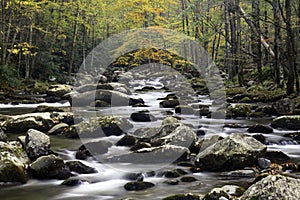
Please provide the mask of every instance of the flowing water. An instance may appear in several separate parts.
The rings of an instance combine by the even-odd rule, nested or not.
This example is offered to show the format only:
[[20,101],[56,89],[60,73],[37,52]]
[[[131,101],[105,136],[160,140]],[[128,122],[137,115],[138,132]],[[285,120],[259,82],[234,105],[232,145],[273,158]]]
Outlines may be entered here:
[[[31,179],[27,184],[14,186],[0,186],[0,199],[3,200],[93,200],[118,199],[142,199],[146,200],[161,199],[172,194],[185,193],[203,193],[207,192],[213,188],[227,184],[247,185],[252,179],[242,178],[244,179],[224,178],[218,173],[212,173],[206,172],[190,174],[199,181],[189,183],[180,183],[174,187],[163,182],[168,180],[160,175],[160,166],[151,166],[151,168],[156,169],[156,176],[145,176],[144,181],[154,182],[156,186],[148,190],[136,192],[129,192],[124,189],[124,185],[129,181],[124,178],[129,171],[136,172],[136,169],[129,169],[126,165],[122,166],[117,166],[102,164],[94,160],[81,161],[87,165],[97,169],[98,174],[78,175],[93,181],[91,184],[85,183],[79,186],[71,187],[61,185],[62,181],[58,180],[44,180],[42,181]],[[267,124],[271,123],[269,118],[252,120],[248,119],[227,119],[224,123],[235,123],[241,125],[242,128],[224,128],[221,132],[218,128],[211,132],[211,124],[216,127],[224,125],[219,120],[209,119],[193,115],[184,115],[182,122],[193,125],[195,131],[199,128],[212,134],[217,134],[225,136],[234,132],[245,133],[248,127],[256,123]],[[162,121],[166,116],[164,112],[172,109],[164,109],[160,108],[157,99],[165,97],[168,93],[156,90],[157,91],[139,92],[133,93],[133,98],[142,98],[149,107],[145,108],[150,111],[158,120],[153,122],[131,122],[135,126],[130,132],[140,128],[151,127],[159,127]],[[298,144],[289,141],[283,135],[292,131],[275,130],[273,134],[264,134],[270,142],[269,149],[280,150],[286,153],[297,160],[300,156]],[[75,160],[75,153],[77,148],[82,144],[80,140],[68,139],[57,136],[52,136],[51,141],[53,149],[65,160]],[[4,114],[17,114],[30,112],[40,104],[13,105],[5,104],[0,104],[0,112]],[[129,117],[131,113],[144,109],[144,108],[125,107],[102,108],[97,111],[100,115],[115,115]],[[208,96],[196,96],[200,104],[211,105],[212,103]],[[138,82],[139,86],[145,85],[159,87],[161,86],[158,79],[148,82]],[[112,154],[128,150],[125,147],[115,147],[109,150]],[[123,136],[113,136],[106,139],[115,142]],[[66,104],[49,104],[52,106],[66,107],[70,105]],[[174,169],[176,167],[171,165],[164,168]],[[14,134],[11,139],[16,138]],[[140,170],[144,166],[139,166]],[[123,166],[125,170],[120,170]],[[145,173],[149,169],[145,169]]]

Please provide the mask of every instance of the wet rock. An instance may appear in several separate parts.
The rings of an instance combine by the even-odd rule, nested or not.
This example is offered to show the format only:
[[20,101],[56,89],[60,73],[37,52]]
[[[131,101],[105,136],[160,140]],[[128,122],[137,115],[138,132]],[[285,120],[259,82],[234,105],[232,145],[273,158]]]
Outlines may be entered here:
[[154,91],[157,89],[155,87],[151,86],[144,86],[143,88],[135,90],[138,91]]
[[111,90],[105,90],[99,89],[95,91],[90,91],[73,95],[72,100],[72,105],[75,106],[88,106],[95,101],[99,100],[105,102],[111,106],[126,106],[133,105],[130,96],[126,94],[117,91]]
[[294,130],[299,130],[300,128],[300,116],[298,115],[291,115],[287,116],[281,116],[276,118],[272,121],[271,126],[275,128],[280,128]]
[[143,164],[168,164],[183,161],[187,161],[189,158],[190,152],[188,148],[181,147],[172,145],[163,145],[163,146],[139,149],[133,152],[116,156],[109,157],[105,159],[105,162],[110,163],[122,163]]
[[76,158],[79,159],[85,160],[88,157],[92,156],[96,158],[97,156],[102,155],[108,152],[108,150],[112,145],[112,143],[107,141],[101,140],[99,141],[89,142],[84,144],[80,146],[76,154]]
[[253,101],[248,97],[243,97],[242,99],[237,102],[241,103],[253,103]]
[[101,116],[103,117],[91,118],[87,121],[85,121],[81,122],[76,125],[78,134],[82,137],[96,137],[94,136],[101,137],[114,135],[118,136],[121,135],[126,131],[133,127],[133,126],[127,119],[122,117],[106,116]]
[[270,159],[272,163],[277,163],[279,164],[290,160],[290,157],[286,154],[281,151],[267,151],[265,155],[265,158],[269,159],[269,161]]
[[39,106],[36,108],[35,108],[33,112],[35,113],[50,112],[65,112],[65,109],[57,107],[53,107],[45,105],[41,105]]
[[237,179],[244,178],[255,178],[256,175],[254,171],[252,170],[237,170],[233,171],[227,172],[222,173],[222,176],[226,177],[239,178]]
[[271,161],[267,159],[263,158],[259,158],[258,161],[258,167],[261,169],[266,169],[270,167],[271,163]]
[[243,194],[245,191],[245,189],[239,186],[235,185],[226,185],[221,188],[221,189],[227,193],[228,194],[232,196],[238,197],[242,195],[243,195]]
[[79,136],[77,130],[76,125],[73,125],[69,126],[63,129],[62,133],[60,133],[66,137],[66,138],[75,139],[79,138]]
[[165,108],[175,108],[175,107],[180,105],[180,103],[178,99],[167,99],[169,100],[165,100],[161,102],[160,101],[160,105],[159,103],[160,107]]
[[151,148],[152,147],[150,143],[144,142],[139,142],[133,146],[131,146],[133,147],[129,149],[132,151],[137,151],[141,149],[147,148]]
[[271,127],[259,124],[255,124],[257,125],[254,125],[247,129],[249,130],[246,130],[250,133],[273,133],[273,129]]
[[119,146],[132,146],[136,144],[138,140],[135,136],[131,135],[126,135],[120,139],[117,143],[116,145]]
[[51,87],[50,85],[48,92],[47,91],[47,96],[61,97],[70,92],[73,90],[72,86],[66,85],[52,85]]
[[26,153],[23,149],[21,144],[17,142],[15,142],[5,143],[0,141],[0,182],[11,182],[26,183],[29,179],[28,172],[27,174],[26,167],[30,162],[29,158],[28,158]]
[[139,141],[150,142],[151,138],[155,137],[159,132],[159,128],[155,127],[151,128],[141,128],[136,130],[133,134],[135,136],[141,140]]
[[163,120],[162,125],[163,126],[167,124],[176,124],[181,123],[177,118],[170,116],[168,117],[167,117]]
[[40,157],[29,166],[30,171],[33,176],[34,177],[38,179],[65,179],[70,177],[71,175],[70,171],[66,169],[65,165],[63,160],[53,155],[47,155],[49,156],[44,156]]
[[41,131],[47,131],[53,126],[54,122],[52,118],[51,117],[50,113],[32,113],[28,114],[18,115],[12,116],[4,123],[5,131],[11,133],[22,133],[26,132],[30,129],[35,129]]
[[251,113],[251,109],[250,105],[244,104],[238,104],[234,106],[230,106],[229,105],[228,110],[232,113],[233,117],[246,117]]
[[279,100],[275,102],[273,106],[274,106],[275,110],[281,115],[285,115],[293,113],[295,108],[295,104],[294,104],[293,100],[292,100],[288,98],[284,98],[284,99]]
[[278,114],[278,113],[273,106],[269,105],[264,105],[262,106],[258,106],[255,111],[256,112],[260,112],[270,116],[277,116]]
[[84,183],[84,182],[88,182],[86,179],[78,177],[72,177],[70,178],[69,178],[63,181],[61,184],[62,185],[74,187],[74,186],[78,186]]
[[286,176],[278,175],[270,175],[258,182],[248,188],[243,195],[242,194],[241,200],[246,200],[253,199],[257,200],[274,199],[284,199],[295,200],[300,199],[300,181],[297,179],[291,178]]
[[188,193],[190,194],[181,194],[173,195],[162,199],[165,200],[202,200],[203,196],[202,195],[194,194]]
[[230,199],[230,195],[221,188],[214,188],[203,197],[203,200],[214,200],[225,199],[223,200],[227,199]]
[[48,132],[49,135],[55,135],[63,133],[65,129],[69,127],[69,125],[64,123],[59,123],[61,124],[58,124],[52,127]]
[[84,165],[82,162],[78,161],[69,161],[65,163],[67,164],[66,165],[71,171],[81,174],[86,174],[97,173],[97,170],[91,167]]
[[194,177],[190,176],[187,176],[183,177],[179,180],[182,182],[192,182],[199,181]]
[[214,171],[224,171],[228,170],[241,169],[245,167],[254,165],[257,161],[257,159],[265,154],[267,147],[258,141],[251,137],[244,134],[232,134],[224,139],[219,141],[213,145],[210,146],[203,151],[198,154],[196,158],[196,163],[195,161],[196,166],[205,170]]
[[203,138],[199,140],[200,152],[204,151],[205,149],[219,141],[223,139],[224,139],[224,138],[218,135],[213,135],[209,136],[206,136]]
[[39,131],[32,129],[31,129],[27,131],[27,132],[25,140],[25,149],[30,159],[34,160],[41,156],[47,155],[51,153],[52,152],[50,148],[51,147],[50,142],[50,137],[47,135]]
[[194,110],[191,106],[187,105],[179,105],[175,107],[175,113],[186,115],[190,115],[194,114]]
[[139,122],[147,122],[156,121],[157,119],[151,114],[150,113],[148,110],[142,110],[144,111],[140,111],[138,112],[132,113],[130,117],[132,121]]
[[168,170],[163,172],[163,175],[167,178],[177,178],[183,175],[189,174],[187,172],[181,169],[174,169],[172,170]]
[[252,136],[254,138],[263,144],[266,144],[266,137],[262,134],[256,134]]
[[172,180],[168,180],[164,181],[165,184],[172,185],[178,185],[179,184],[179,180],[175,179],[170,179]]
[[128,182],[130,183],[126,183],[124,186],[125,189],[129,191],[136,191],[145,190],[155,186],[156,185],[150,182]]
[[0,141],[6,142],[7,140],[7,136],[1,128],[0,130]]
[[141,173],[129,173],[127,174],[126,174],[124,178],[127,180],[134,181],[143,181],[144,177],[145,176]]

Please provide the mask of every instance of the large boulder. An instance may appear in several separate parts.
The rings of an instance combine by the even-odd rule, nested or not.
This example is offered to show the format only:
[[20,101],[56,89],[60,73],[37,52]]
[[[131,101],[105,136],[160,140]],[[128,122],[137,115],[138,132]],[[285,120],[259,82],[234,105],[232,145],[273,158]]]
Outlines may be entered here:
[[50,86],[48,91],[47,94],[49,96],[58,97],[62,98],[61,97],[70,92],[74,89],[71,87],[73,86],[67,85],[57,84],[59,85],[54,85]]
[[5,143],[0,141],[0,182],[12,182],[25,183],[27,182],[29,178],[28,174],[26,170],[26,166],[30,163],[30,161],[26,153],[23,149],[21,144],[17,142],[15,142]]
[[247,189],[245,193],[242,195],[241,200],[252,200],[279,199],[297,200],[300,199],[300,180],[289,177],[280,175],[270,175],[256,183]]
[[300,130],[300,115],[291,115],[287,116],[281,116],[276,118],[272,121],[271,126],[275,128],[280,128],[294,130]]
[[110,105],[113,106],[126,106],[133,105],[133,99],[128,95],[124,93],[113,90],[108,90],[98,89],[94,91],[90,91],[82,93],[77,93],[72,96],[72,105],[75,106],[88,106],[92,103],[98,100],[105,102]]
[[228,170],[241,169],[248,166],[252,166],[257,163],[257,159],[265,154],[267,147],[252,137],[244,134],[232,134],[226,138],[217,142],[198,154],[195,162],[196,166],[202,169],[212,171],[224,171]]
[[25,149],[30,159],[35,160],[39,157],[42,156],[47,155],[51,153],[50,137],[47,135],[39,131],[32,129],[31,129],[27,131],[27,132],[25,140]]
[[114,116],[101,116],[103,117],[91,118],[89,120],[80,122],[76,127],[78,133],[80,137],[99,137],[115,135],[117,136],[121,135],[126,131],[133,127],[133,126],[126,118]]
[[35,129],[41,131],[47,131],[53,126],[54,122],[54,121],[51,116],[51,114],[47,112],[48,113],[34,113],[11,116],[3,125],[4,127],[6,132],[10,132],[14,133],[15,132],[19,133],[23,133],[30,129]]
[[71,175],[70,171],[66,168],[64,161],[60,158],[59,158],[54,155],[47,155],[49,156],[44,156],[40,157],[29,166],[30,171],[34,178],[41,179],[60,179],[58,180],[69,178]]
[[275,102],[273,106],[277,112],[278,113],[281,115],[285,115],[293,113],[295,108],[295,104],[294,101],[288,98],[284,98],[284,99],[279,100]]

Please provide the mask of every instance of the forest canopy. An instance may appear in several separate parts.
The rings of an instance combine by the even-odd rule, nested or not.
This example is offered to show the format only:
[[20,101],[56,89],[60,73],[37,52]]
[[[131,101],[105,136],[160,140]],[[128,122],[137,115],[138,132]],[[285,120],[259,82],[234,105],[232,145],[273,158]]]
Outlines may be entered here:
[[[113,35],[132,29],[151,27],[157,27],[169,29],[183,33],[199,42],[222,71],[227,74],[229,83],[243,86],[248,84],[249,77],[261,84],[271,80],[277,87],[284,87],[288,95],[299,91],[299,70],[300,28],[300,1],[296,0],[192,0],[130,0],[126,1],[118,0],[2,0],[0,7],[0,44],[0,79],[1,87],[15,87],[21,79],[33,79],[48,81],[50,77],[55,77],[58,82],[66,83],[69,77],[76,72],[87,55],[101,42]],[[145,55],[140,52],[136,52],[134,56]],[[137,57],[132,60],[139,60]]]

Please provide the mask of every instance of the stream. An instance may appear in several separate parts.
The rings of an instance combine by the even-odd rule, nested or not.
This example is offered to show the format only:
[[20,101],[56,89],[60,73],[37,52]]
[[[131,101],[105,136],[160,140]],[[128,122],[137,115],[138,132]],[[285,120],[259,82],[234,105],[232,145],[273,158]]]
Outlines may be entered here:
[[[136,169],[130,169],[126,166],[120,166],[106,165],[90,159],[81,162],[98,170],[98,174],[78,175],[95,181],[95,183],[89,184],[85,183],[79,186],[71,187],[61,185],[62,181],[58,180],[39,180],[31,179],[27,184],[14,186],[0,186],[0,200],[87,200],[134,199],[150,200],[163,198],[173,194],[188,193],[205,193],[209,191],[213,188],[222,186],[227,184],[246,185],[254,180],[249,178],[230,178],[221,176],[220,173],[206,172],[202,172],[189,174],[194,177],[199,181],[188,183],[182,182],[175,186],[164,183],[168,178],[160,176],[161,166],[151,166],[143,172],[154,168],[156,172],[155,176],[145,175],[144,181],[148,181],[154,183],[155,187],[142,191],[125,191],[124,186],[129,180],[124,178],[128,171],[136,172]],[[160,127],[162,120],[166,117],[165,111],[174,111],[174,109],[160,108],[158,98],[164,98],[168,93],[162,90],[158,90],[143,92],[135,92],[136,89],[146,85],[159,88],[163,85],[156,78],[155,80],[134,82],[131,83],[132,95],[135,98],[142,98],[149,107],[143,108],[127,106],[119,107],[97,108],[97,114],[104,115],[114,115],[123,116],[129,119],[131,113],[146,109],[158,119],[157,121],[147,122],[136,122],[130,121],[135,127],[127,132],[132,132],[140,128],[151,127]],[[208,134],[218,134],[224,136],[234,133],[246,133],[248,127],[257,123],[269,125],[271,118],[255,119],[226,119],[225,124],[239,124],[241,128],[235,128],[225,127],[221,133],[218,128],[216,131],[211,130],[210,125],[215,126],[223,126],[219,119],[210,119],[193,115],[182,115],[182,122],[193,125],[195,131],[198,129],[205,131],[210,129]],[[278,141],[284,141],[289,140],[282,135],[294,131],[284,131],[275,129],[273,134],[263,134],[271,144],[267,146],[269,150],[280,150],[296,160],[300,159],[299,145],[291,142],[286,142],[278,143]],[[76,149],[83,143],[78,139],[68,139],[58,136],[51,136],[51,141],[52,149],[60,155],[65,161],[75,160]],[[0,114],[14,114],[29,113],[40,104],[22,104],[18,105],[0,104]],[[197,104],[212,105],[212,102],[207,95],[196,95]],[[70,107],[68,103],[45,104],[47,105],[61,107]],[[117,153],[126,150],[125,147],[114,147],[111,151]],[[122,136],[111,136],[106,139],[115,142],[122,138]],[[179,166],[164,166],[164,169],[173,169]],[[17,135],[10,135],[10,139],[15,139]],[[87,109],[82,112],[88,112]],[[139,166],[140,169],[145,166]],[[124,167],[125,171],[120,169]]]

